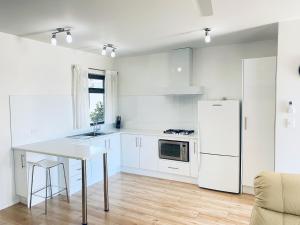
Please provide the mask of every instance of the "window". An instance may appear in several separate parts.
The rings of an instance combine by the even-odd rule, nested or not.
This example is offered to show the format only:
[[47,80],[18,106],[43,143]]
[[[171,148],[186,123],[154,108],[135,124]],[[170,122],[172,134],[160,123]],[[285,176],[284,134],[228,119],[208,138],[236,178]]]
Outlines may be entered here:
[[90,121],[91,125],[99,124],[103,124],[104,122],[104,95],[105,91],[104,89],[105,85],[104,84],[105,80],[105,76],[103,75],[90,73],[88,74],[89,82],[89,97],[90,117]]

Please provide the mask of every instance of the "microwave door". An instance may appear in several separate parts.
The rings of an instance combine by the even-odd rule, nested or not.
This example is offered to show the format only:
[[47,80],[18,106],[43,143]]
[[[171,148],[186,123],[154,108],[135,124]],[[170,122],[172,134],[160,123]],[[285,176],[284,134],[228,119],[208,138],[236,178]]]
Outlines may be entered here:
[[159,154],[160,158],[165,159],[181,161],[187,161],[189,160],[188,153],[188,142],[175,141],[167,140],[159,140]]
[[182,155],[181,152],[181,147],[179,143],[174,142],[162,141],[160,147],[160,157],[164,159],[179,160],[181,160]]

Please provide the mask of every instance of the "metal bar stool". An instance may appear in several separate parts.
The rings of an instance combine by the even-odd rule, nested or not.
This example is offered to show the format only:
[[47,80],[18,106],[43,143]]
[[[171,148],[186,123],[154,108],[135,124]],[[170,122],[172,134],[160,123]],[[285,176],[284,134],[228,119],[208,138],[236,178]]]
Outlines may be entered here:
[[[66,191],[67,200],[69,203],[69,197],[67,183],[65,169],[64,164],[60,162],[45,159],[37,162],[33,164],[32,171],[31,182],[30,201],[30,208],[31,210],[32,202],[32,196],[34,195],[45,199],[45,214],[47,214],[47,202],[48,198],[53,198],[53,194],[54,195],[58,194],[64,191]],[[52,192],[51,174],[50,172],[51,168],[58,167],[61,165],[62,166],[64,177],[65,187],[61,188],[62,187],[58,187],[58,191],[55,193]],[[34,171],[35,167],[40,167],[45,169],[46,173],[46,186],[33,192],[33,185]],[[45,190],[45,196],[37,195],[39,194],[36,194],[42,191]],[[48,196],[48,188],[50,188],[50,196]]]

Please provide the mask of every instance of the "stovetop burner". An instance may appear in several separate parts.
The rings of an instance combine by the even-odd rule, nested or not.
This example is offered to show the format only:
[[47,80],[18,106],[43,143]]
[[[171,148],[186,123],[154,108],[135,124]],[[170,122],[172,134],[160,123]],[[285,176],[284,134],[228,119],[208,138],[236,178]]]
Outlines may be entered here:
[[185,135],[190,135],[194,133],[194,130],[190,130],[178,129],[167,129],[169,130],[165,130],[164,133],[166,134],[170,134]]

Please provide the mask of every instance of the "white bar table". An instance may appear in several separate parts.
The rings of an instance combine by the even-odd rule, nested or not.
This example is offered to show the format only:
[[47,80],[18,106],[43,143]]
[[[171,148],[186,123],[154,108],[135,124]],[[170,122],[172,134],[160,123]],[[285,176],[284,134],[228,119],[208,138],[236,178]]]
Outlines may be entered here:
[[109,212],[108,185],[107,152],[104,148],[102,149],[96,144],[92,144],[87,140],[68,138],[62,138],[53,140],[41,142],[19,146],[13,147],[14,150],[18,150],[54,156],[74,159],[81,160],[82,180],[82,225],[87,225],[87,187],[86,164],[87,160],[93,157],[102,155],[103,159],[104,195],[104,211]]

